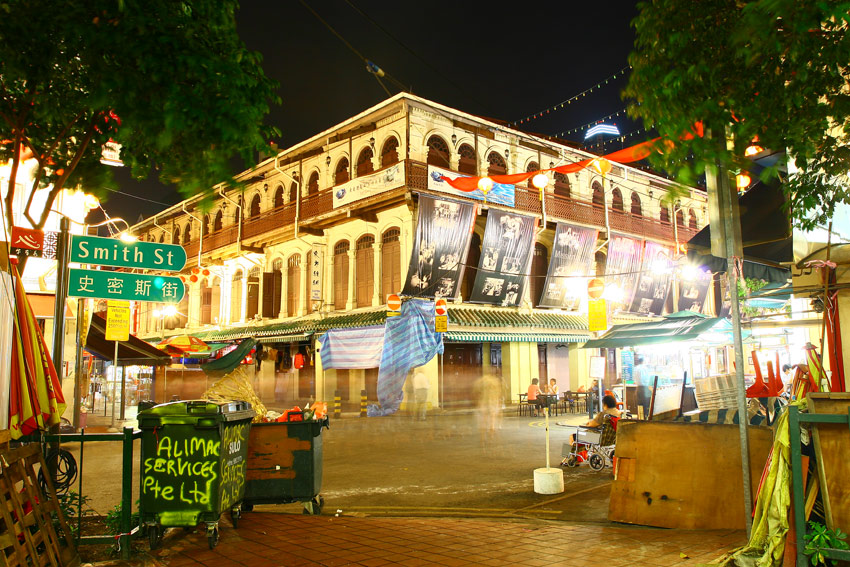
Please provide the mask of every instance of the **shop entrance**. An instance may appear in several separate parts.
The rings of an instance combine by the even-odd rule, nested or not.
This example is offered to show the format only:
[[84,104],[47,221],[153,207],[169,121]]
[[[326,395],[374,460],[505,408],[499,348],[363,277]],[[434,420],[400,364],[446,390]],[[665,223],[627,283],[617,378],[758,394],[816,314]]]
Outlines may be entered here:
[[475,381],[481,377],[482,367],[482,348],[481,344],[448,343],[444,345],[443,366],[443,374],[441,398],[444,407],[469,407],[475,405],[474,388]]

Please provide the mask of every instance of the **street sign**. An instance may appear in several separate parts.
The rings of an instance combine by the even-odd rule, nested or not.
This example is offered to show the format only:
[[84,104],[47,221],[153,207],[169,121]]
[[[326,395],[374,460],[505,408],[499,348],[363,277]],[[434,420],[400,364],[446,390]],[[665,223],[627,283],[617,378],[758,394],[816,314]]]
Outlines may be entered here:
[[588,327],[589,331],[603,331],[608,329],[607,306],[606,300],[602,299],[593,299],[588,301]]
[[129,340],[130,319],[130,311],[128,302],[109,300],[107,310],[105,337],[106,340],[117,341],[125,341]]
[[11,236],[10,254],[21,256],[42,257],[43,253],[44,236],[44,232],[39,230],[13,226]]
[[592,299],[599,299],[603,295],[604,291],[604,281],[599,278],[592,278],[588,283],[588,296]]
[[184,249],[177,245],[137,241],[133,242],[125,242],[118,239],[93,236],[72,235],[71,240],[70,262],[94,265],[148,269],[166,271],[181,271],[186,263],[186,254]]
[[185,291],[183,282],[177,277],[126,273],[120,272],[89,270],[71,268],[69,272],[69,283],[68,296],[127,300],[168,303],[177,303],[182,299]]
[[435,301],[435,314],[438,316],[443,316],[447,315],[447,304],[446,299],[440,298]]
[[436,315],[435,318],[435,331],[439,333],[443,333],[447,332],[448,320],[448,315]]
[[396,294],[389,294],[387,297],[387,317],[392,317],[399,316],[400,314],[402,303],[401,298]]

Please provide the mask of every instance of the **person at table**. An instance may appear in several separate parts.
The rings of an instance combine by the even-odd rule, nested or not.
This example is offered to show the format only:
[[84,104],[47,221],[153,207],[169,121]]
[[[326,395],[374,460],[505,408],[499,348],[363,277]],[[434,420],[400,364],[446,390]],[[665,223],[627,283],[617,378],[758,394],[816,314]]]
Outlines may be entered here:
[[539,385],[539,381],[537,378],[533,378],[531,384],[528,388],[527,393],[527,400],[529,403],[534,402],[535,406],[535,417],[537,416],[537,412],[539,412],[542,405],[540,398],[541,392]]
[[550,379],[547,393],[550,395],[557,397],[559,394],[559,390],[556,379],[552,378],[554,379]]

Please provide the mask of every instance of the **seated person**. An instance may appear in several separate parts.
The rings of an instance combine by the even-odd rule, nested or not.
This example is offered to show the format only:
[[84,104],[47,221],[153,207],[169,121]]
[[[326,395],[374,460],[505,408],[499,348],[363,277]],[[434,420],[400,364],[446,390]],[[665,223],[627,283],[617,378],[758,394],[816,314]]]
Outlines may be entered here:
[[559,394],[559,390],[556,379],[552,378],[554,379],[550,379],[549,384],[548,392],[549,394],[557,397]]
[[527,402],[534,402],[536,406],[535,416],[542,406],[542,400],[540,400],[538,396],[542,393],[538,385],[540,381],[536,378],[533,378],[531,384],[528,388],[527,393]]
[[[621,417],[621,411],[617,407],[617,401],[615,397],[611,395],[605,395],[602,400],[604,411],[599,412],[585,424],[585,427],[597,428],[601,428],[604,422],[605,416],[609,415],[617,418]],[[571,435],[570,442],[573,446],[575,442],[575,435]]]

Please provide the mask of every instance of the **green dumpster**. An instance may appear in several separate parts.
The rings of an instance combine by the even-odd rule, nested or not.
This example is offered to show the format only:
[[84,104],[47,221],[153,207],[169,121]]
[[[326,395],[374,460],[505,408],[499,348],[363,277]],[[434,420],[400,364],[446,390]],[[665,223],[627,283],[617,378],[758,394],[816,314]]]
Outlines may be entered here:
[[152,549],[157,546],[165,527],[194,527],[201,522],[206,523],[209,544],[212,549],[218,541],[218,522],[221,514],[229,509],[235,527],[241,512],[247,462],[248,437],[254,412],[247,402],[215,402],[202,400],[172,402],[155,406],[138,414],[139,427],[142,431],[140,501],[140,525],[147,530]]
[[322,483],[323,460],[322,445],[322,428],[329,428],[328,417],[318,420],[260,423],[252,425],[249,436],[246,481],[243,509],[250,511],[255,504],[279,504],[299,502],[304,503],[304,513],[320,514],[324,499],[320,495]]

